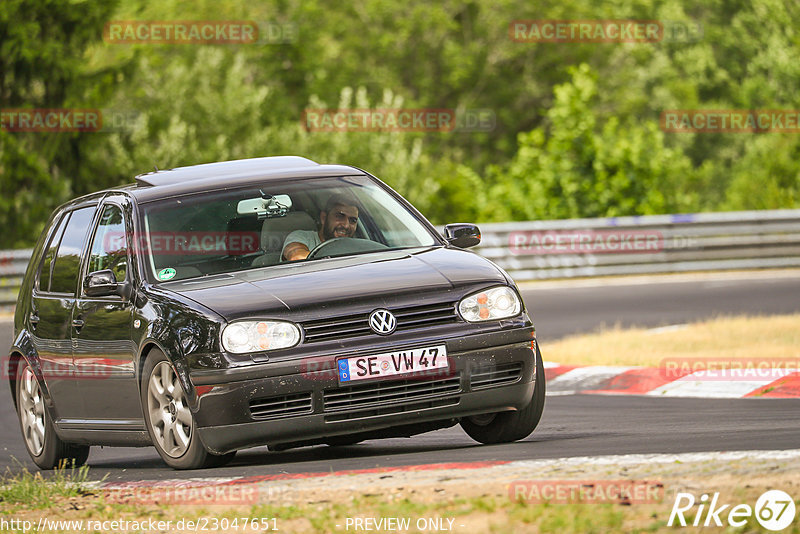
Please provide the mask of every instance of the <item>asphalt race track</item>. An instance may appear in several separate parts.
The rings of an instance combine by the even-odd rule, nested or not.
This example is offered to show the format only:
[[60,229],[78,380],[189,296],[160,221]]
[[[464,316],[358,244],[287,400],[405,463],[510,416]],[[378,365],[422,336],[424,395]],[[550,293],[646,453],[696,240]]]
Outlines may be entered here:
[[[800,445],[800,400],[739,399],[735,400],[677,399],[576,395],[548,398],[543,419],[538,429],[524,441],[511,444],[482,446],[471,440],[459,426],[406,439],[377,440],[346,447],[317,446],[274,453],[262,448],[240,451],[234,461],[226,468],[192,471],[173,471],[163,463],[152,448],[119,448],[93,449],[89,458],[92,478],[100,478],[108,472],[107,482],[220,476],[228,477],[293,473],[321,472],[435,463],[536,459],[613,454],[795,449]],[[3,463],[15,470],[19,466],[9,456],[14,456],[30,469],[34,468],[23,448],[15,416],[11,411],[4,411],[2,419],[5,429]]]
[[761,272],[739,278],[732,274],[705,279],[679,278],[672,281],[657,278],[655,282],[617,283],[605,282],[601,279],[592,280],[592,287],[556,287],[529,289],[531,284],[523,285],[522,294],[528,310],[532,315],[537,331],[537,338],[544,343],[572,334],[589,332],[604,326],[619,324],[624,327],[635,326],[654,327],[691,322],[722,315],[766,315],[787,314],[800,312],[800,273],[777,273]]
[[[353,469],[451,462],[519,460],[613,454],[800,449],[800,400],[753,399],[689,399],[630,396],[574,395],[548,397],[542,422],[535,433],[522,442],[484,447],[473,442],[458,426],[408,439],[377,440],[346,447],[317,446],[275,453],[263,448],[240,451],[235,460],[225,468],[187,472],[173,471],[165,466],[152,448],[93,448],[89,458],[92,479],[108,475],[107,481],[168,479],[218,476],[227,477],[289,473],[325,472]],[[523,288],[525,303],[533,315],[546,357],[546,342],[569,334],[594,330],[604,324],[655,326],[688,322],[716,315],[800,313],[800,276],[759,276],[749,279],[696,280],[624,285],[602,284],[590,287]],[[32,471],[35,467],[25,451],[7,385],[1,391],[0,422],[5,430],[0,438],[0,470],[17,470],[23,465]],[[11,344],[11,323],[0,321],[0,342],[4,348]]]

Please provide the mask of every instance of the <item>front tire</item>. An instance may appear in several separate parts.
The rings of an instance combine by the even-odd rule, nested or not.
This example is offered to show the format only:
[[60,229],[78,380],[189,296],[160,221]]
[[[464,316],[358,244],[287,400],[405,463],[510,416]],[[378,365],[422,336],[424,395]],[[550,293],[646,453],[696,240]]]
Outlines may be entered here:
[[219,467],[229,462],[234,456],[235,452],[224,455],[215,455],[208,452],[200,441],[195,421],[188,404],[185,392],[170,362],[160,350],[154,348],[147,357],[142,375],[141,399],[147,428],[155,448],[166,464],[175,469],[195,469],[205,467]]
[[75,445],[63,442],[56,434],[51,416],[44,404],[44,400],[38,380],[25,359],[18,363],[16,377],[16,390],[17,412],[26,449],[34,463],[41,469],[48,470],[58,467],[77,467],[83,465],[88,458],[90,447],[82,445]]
[[542,360],[537,343],[535,356],[536,360],[536,382],[534,392],[530,403],[524,408],[518,411],[484,414],[467,418],[461,421],[461,425],[465,432],[476,441],[485,444],[507,443],[523,439],[532,433],[538,425],[542,415],[545,401],[545,374]]

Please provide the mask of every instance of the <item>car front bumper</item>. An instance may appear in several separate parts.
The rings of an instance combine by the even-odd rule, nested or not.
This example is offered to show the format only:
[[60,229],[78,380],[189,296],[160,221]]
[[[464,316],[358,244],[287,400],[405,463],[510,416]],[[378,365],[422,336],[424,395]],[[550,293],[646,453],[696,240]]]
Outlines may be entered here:
[[532,398],[537,377],[532,327],[525,327],[446,340],[450,369],[389,378],[377,381],[365,380],[340,385],[335,369],[336,355],[314,360],[313,365],[294,362],[271,363],[270,376],[237,380],[228,375],[215,377],[207,373],[193,379],[214,386],[209,392],[201,396],[195,416],[201,440],[210,451],[220,454],[247,447],[306,442],[337,436],[379,434],[382,430],[402,427],[408,429],[407,435],[449,425],[459,418],[485,413],[524,409]]

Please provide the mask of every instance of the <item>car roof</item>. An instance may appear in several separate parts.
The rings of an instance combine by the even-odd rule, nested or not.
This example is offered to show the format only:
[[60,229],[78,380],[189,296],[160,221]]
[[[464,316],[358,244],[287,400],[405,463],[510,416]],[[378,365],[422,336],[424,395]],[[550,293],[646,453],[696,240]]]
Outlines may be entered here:
[[158,170],[136,176],[136,184],[115,188],[111,191],[123,191],[135,197],[138,202],[142,202],[197,192],[262,183],[266,181],[282,179],[366,175],[364,171],[353,167],[340,165],[322,165],[306,158],[295,156],[275,156],[202,164],[165,170]]

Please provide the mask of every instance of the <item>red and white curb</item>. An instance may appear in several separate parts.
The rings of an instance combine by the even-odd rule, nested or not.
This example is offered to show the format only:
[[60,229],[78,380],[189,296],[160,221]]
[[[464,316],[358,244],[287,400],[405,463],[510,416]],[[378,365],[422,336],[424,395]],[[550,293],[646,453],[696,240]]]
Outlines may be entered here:
[[180,479],[150,480],[118,482],[100,482],[88,485],[95,488],[106,490],[115,490],[145,488],[170,488],[220,486],[266,483],[271,482],[284,482],[308,479],[365,475],[384,475],[393,473],[412,472],[437,472],[455,470],[486,469],[509,464],[513,461],[479,461],[477,462],[457,462],[371,468],[322,472],[288,473],[280,473],[265,475],[253,475],[233,477],[203,477]]
[[793,369],[771,369],[765,372],[703,371],[678,373],[659,368],[615,366],[566,366],[550,362],[544,362],[548,396],[580,394],[601,394],[620,395],[625,394],[672,397],[719,398],[800,398],[800,371]]
[[[308,473],[235,476],[117,482],[102,481],[86,484],[91,488],[102,491],[130,491],[137,495],[136,490],[171,490],[173,501],[180,502],[179,497],[190,494],[180,490],[198,490],[215,488],[223,497],[221,501],[213,504],[229,504],[222,501],[231,496],[219,488],[261,487],[256,495],[262,500],[281,497],[286,490],[312,486],[328,491],[361,488],[383,484],[393,488],[398,484],[397,476],[404,474],[403,484],[408,486],[429,482],[441,486],[451,481],[455,487],[468,481],[481,480],[485,482],[508,480],[531,479],[573,476],[584,477],[591,472],[588,468],[593,467],[608,475],[608,467],[626,467],[645,466],[652,469],[659,464],[668,467],[698,463],[705,467],[723,462],[763,461],[795,466],[800,458],[800,450],[764,450],[679,453],[610,455],[502,461],[447,463]],[[165,503],[171,495],[164,492]],[[748,470],[753,467],[744,465]]]

